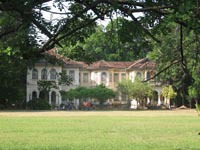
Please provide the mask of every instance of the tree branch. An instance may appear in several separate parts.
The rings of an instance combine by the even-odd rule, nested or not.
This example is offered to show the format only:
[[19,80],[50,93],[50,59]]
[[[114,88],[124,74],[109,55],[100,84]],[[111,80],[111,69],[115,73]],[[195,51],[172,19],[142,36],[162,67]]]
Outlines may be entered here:
[[16,27],[10,28],[8,30],[4,30],[4,32],[1,32],[0,35],[0,39],[4,36],[11,34],[18,30],[22,27],[22,24],[20,24],[20,25]]
[[81,29],[87,26],[96,20],[100,18],[97,17],[84,24],[82,24],[82,25],[72,29],[72,30],[58,38],[57,37],[56,35],[52,37],[52,38],[47,41],[47,43],[44,43],[46,44],[42,47],[41,52],[45,51],[47,47],[47,46],[51,46],[50,47],[55,44],[57,44],[53,41],[60,41],[68,36],[69,36]]
[[180,63],[181,61],[182,60],[177,60],[173,62],[169,65],[157,73],[152,77],[148,79],[143,81],[144,82],[146,82],[153,79],[159,75],[167,70],[174,65]]

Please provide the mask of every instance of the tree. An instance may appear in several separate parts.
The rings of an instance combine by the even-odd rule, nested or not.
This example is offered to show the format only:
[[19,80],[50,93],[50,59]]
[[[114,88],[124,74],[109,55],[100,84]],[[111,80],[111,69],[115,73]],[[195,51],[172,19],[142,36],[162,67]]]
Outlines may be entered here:
[[69,75],[67,75],[63,72],[62,72],[58,74],[58,83],[55,81],[41,80],[37,81],[38,89],[40,91],[44,93],[44,100],[47,100],[48,102],[48,95],[52,88],[53,89],[59,89],[60,84],[61,85],[65,85],[70,86],[68,85],[72,84],[73,80]]
[[[162,22],[175,22],[190,31],[194,31],[197,36],[199,32],[199,17],[200,19],[199,10],[199,0],[189,1],[185,1],[181,0],[177,1],[170,0],[166,1],[160,0],[142,0],[134,1],[112,0],[95,0],[91,1],[87,0],[33,0],[35,1],[27,0],[8,0],[10,1],[0,0],[0,52],[10,48],[11,53],[9,55],[5,54],[1,55],[0,63],[4,66],[10,65],[15,67],[15,61],[22,63],[18,67],[21,72],[17,74],[12,74],[11,80],[17,76],[21,79],[21,83],[25,83],[26,79],[25,77],[26,71],[22,66],[31,65],[34,63],[33,59],[37,58],[43,52],[56,46],[63,47],[63,45],[74,45],[78,42],[84,41],[94,30],[94,28],[98,19],[103,20],[117,15],[125,18],[129,18],[133,23],[137,25],[137,31],[141,31],[150,38],[159,43],[161,42],[160,38],[155,36],[158,28],[163,25],[163,30],[161,31],[166,31],[165,24]],[[17,89],[25,89],[24,86],[18,88],[16,83],[16,88],[12,90],[12,84],[7,85],[3,84],[1,89],[5,89],[7,93],[12,92],[12,96],[18,93]],[[49,20],[44,17],[44,12],[48,13],[52,16],[59,15],[62,17],[56,17]],[[188,77],[187,68],[184,72],[184,76],[182,79],[182,83],[187,82]],[[9,72],[5,66],[5,69],[0,71],[8,73],[16,70],[10,66]],[[182,84],[183,97],[186,95],[187,87]],[[46,2],[51,2],[52,6],[60,11],[54,11]],[[142,12],[144,14],[138,17],[133,15],[138,12]],[[132,30],[132,27],[128,26],[126,31]],[[45,36],[48,38],[43,38],[38,32]],[[9,78],[5,78],[7,83],[9,82]],[[4,100],[10,96],[3,96]],[[181,67],[184,69],[184,60]],[[180,52],[183,50],[180,45]],[[119,53],[124,53],[121,49]],[[8,59],[8,61],[4,61],[4,59]],[[31,59],[32,62],[28,61]]]
[[69,91],[62,91],[61,93],[64,99],[74,100],[75,99],[79,99],[80,101],[85,100],[90,97],[90,93],[91,93],[90,89],[85,87],[78,87],[74,89],[70,89]]
[[86,100],[90,98],[91,99],[97,99],[95,100],[99,101],[100,106],[102,107],[104,102],[110,98],[116,97],[115,96],[115,92],[112,90],[107,88],[103,85],[98,85],[98,86],[90,88],[83,87],[79,87],[74,89],[70,89],[69,91],[62,91],[62,96],[64,96],[64,98],[74,100],[72,99]]
[[200,116],[200,103],[199,105],[198,100],[199,96],[198,89],[195,87],[190,86],[189,89],[189,95],[190,99],[195,99],[196,104],[195,105],[198,115]]
[[115,96],[115,92],[112,90],[107,88],[102,84],[98,86],[95,86],[97,87],[91,89],[91,95],[92,93],[91,97],[97,99],[99,101],[100,107],[102,107],[105,101],[106,102],[108,99],[116,97]]
[[8,108],[12,106],[12,104],[15,104],[15,106],[20,107],[22,107],[22,105],[25,101],[25,90],[26,92],[25,85],[26,83],[24,79],[25,79],[26,75],[26,67],[22,60],[18,59],[19,58],[14,57],[10,48],[5,49],[1,49],[1,45],[0,47],[0,72],[1,70],[0,77],[0,103],[1,107],[6,108]]
[[131,80],[125,80],[121,82],[118,84],[118,88],[119,92],[124,93],[122,94],[128,95],[126,96],[130,99],[131,98],[135,98],[139,104],[143,107],[145,106],[145,101],[148,97],[151,98],[153,94],[153,92],[152,88],[149,83],[140,81],[141,80],[136,79],[133,83]]
[[[165,22],[163,28],[162,25],[159,29],[163,31],[157,32],[157,36],[162,40],[162,42],[158,44],[154,43],[154,50],[149,55],[149,57],[155,61],[158,65],[158,74],[163,81],[166,81],[174,87],[177,92],[177,98],[181,100],[178,101],[178,105],[182,104],[183,105],[187,104],[188,93],[188,89],[193,83],[194,81],[198,79],[194,76],[194,71],[196,67],[199,63],[198,58],[199,60],[199,47],[198,36],[195,31],[191,31],[186,28],[183,28],[183,26],[178,25],[174,23],[169,23]],[[166,32],[163,32],[164,27],[166,29]],[[170,54],[173,53],[173,55]]]
[[133,82],[130,81],[132,80],[122,80],[122,81],[118,83],[118,88],[117,86],[118,91],[127,96],[126,97],[127,99],[126,98],[127,101],[131,99],[133,94],[132,95],[133,91],[133,86],[134,88]]
[[148,82],[143,82],[137,79],[133,82],[133,90],[132,94],[133,98],[135,98],[140,105],[140,106],[144,107],[145,106],[145,102],[148,97],[151,98],[153,94],[153,90],[151,86]]
[[173,89],[171,85],[169,86],[164,86],[162,89],[162,94],[167,100],[166,104],[167,103],[169,106],[170,104],[170,99],[174,98],[178,95],[177,94]]
[[61,72],[60,74],[59,72],[58,85],[62,85],[66,86],[67,85],[68,86],[72,84],[73,80],[73,78],[71,76],[67,75],[65,74],[67,73]]
[[44,100],[48,101],[48,95],[50,91],[52,88],[57,89],[58,89],[58,87],[55,81],[54,81],[41,80],[37,81],[38,89],[39,91],[44,93],[44,98],[43,96]]
[[60,49],[60,52],[64,55],[70,58],[75,60],[84,61],[90,63],[94,61],[100,60],[117,61],[132,61],[140,58],[144,58],[145,57],[147,52],[151,50],[149,41],[146,38],[144,33],[142,32],[140,33],[135,31],[136,25],[132,22],[128,20],[122,18],[118,18],[108,23],[107,27],[97,26],[97,27],[94,33],[93,33],[87,38],[82,42],[79,42],[73,46],[74,45],[67,45],[63,48],[65,49]]
[[192,75],[194,79],[194,80],[193,84],[189,87],[189,91],[188,91],[190,100],[190,104],[191,106],[194,99],[195,103],[195,106],[198,113],[200,116],[200,81],[199,77],[200,73],[200,65],[198,62],[194,67],[192,71]]
[[[0,38],[14,34],[17,35],[24,29],[28,29],[27,35],[30,37],[39,37],[34,33],[37,29],[48,37],[48,41],[46,43],[42,43],[42,47],[40,52],[53,47],[53,46],[57,45],[61,46],[60,41],[65,40],[69,38],[72,43],[78,39],[83,39],[84,35],[87,35],[86,29],[89,31],[94,24],[93,24],[96,20],[101,19],[103,20],[107,16],[111,18],[117,14],[122,16],[131,18],[132,21],[139,26],[142,31],[155,40],[160,41],[156,38],[155,38],[151,32],[151,29],[158,26],[163,20],[170,19],[169,21],[173,22],[177,22],[189,28],[193,29],[197,29],[199,24],[194,17],[199,18],[198,4],[198,0],[194,1],[166,1],[158,0],[152,1],[148,0],[144,1],[132,1],[110,0],[97,0],[93,1],[71,0],[38,0],[34,1],[23,0],[17,1],[13,0],[7,1],[1,0],[0,5],[1,14],[2,18],[1,25],[2,29],[0,34]],[[44,18],[44,12],[46,12],[54,15],[57,14],[61,15],[62,17],[56,19],[56,21],[52,20],[48,20]],[[61,12],[54,12],[47,4],[47,2],[51,2],[53,7],[57,8]],[[133,14],[139,12],[143,12],[145,14],[137,18]],[[77,37],[74,35],[79,35]]]

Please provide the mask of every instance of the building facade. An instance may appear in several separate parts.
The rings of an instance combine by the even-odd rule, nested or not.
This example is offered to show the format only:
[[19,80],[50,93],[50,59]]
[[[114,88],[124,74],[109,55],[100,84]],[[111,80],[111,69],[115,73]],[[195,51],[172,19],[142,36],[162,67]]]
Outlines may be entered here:
[[[43,80],[54,81],[58,83],[58,79],[57,74],[63,72],[70,76],[73,80],[73,83],[69,86],[63,86],[59,85],[57,89],[51,89],[48,96],[49,102],[50,104],[59,106],[65,100],[63,100],[59,91],[63,90],[67,91],[73,88],[80,87],[78,86],[93,87],[102,84],[111,89],[116,90],[118,83],[124,79],[128,79],[134,82],[135,78],[139,78],[142,80],[152,79],[148,81],[150,82],[154,88],[155,95],[157,95],[154,101],[158,105],[166,103],[164,99],[161,94],[162,88],[161,82],[158,82],[151,78],[155,75],[156,64],[147,58],[146,58],[131,62],[116,62],[106,61],[102,60],[91,64],[87,64],[83,62],[74,61],[66,58],[62,56],[57,53],[56,49],[52,49],[45,53],[47,55],[55,58],[61,62],[53,64],[46,60],[41,60],[35,64],[33,68],[27,70],[27,101],[37,98],[41,97],[42,93],[38,89],[37,80]],[[113,100],[126,103],[126,100],[121,97],[119,97]]]

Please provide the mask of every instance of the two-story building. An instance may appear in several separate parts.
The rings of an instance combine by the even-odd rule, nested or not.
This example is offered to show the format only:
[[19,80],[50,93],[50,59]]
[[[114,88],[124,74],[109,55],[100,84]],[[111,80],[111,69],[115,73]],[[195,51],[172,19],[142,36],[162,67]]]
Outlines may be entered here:
[[[49,93],[48,99],[50,104],[55,105],[60,105],[64,99],[63,100],[59,91],[63,90],[66,91],[79,86],[92,87],[103,83],[107,87],[116,90],[117,88],[117,84],[124,79],[130,79],[133,83],[136,77],[138,77],[144,80],[150,79],[155,74],[156,64],[147,58],[146,58],[131,62],[123,62],[105,61],[103,60],[95,62],[91,64],[87,64],[83,62],[75,61],[69,59],[62,56],[58,54],[56,49],[52,49],[45,53],[45,54],[55,58],[62,63],[50,63],[46,60],[41,60],[37,62],[33,68],[28,69],[27,76],[27,101],[28,101],[34,98],[38,98],[42,96],[42,92],[38,90],[37,81],[40,80],[52,80],[58,82],[57,74],[63,72],[72,77],[73,81],[72,85],[68,86],[62,86],[60,85],[58,89],[52,89]],[[155,82],[155,80],[150,80],[154,88],[155,94],[156,96],[155,101],[159,106],[161,103],[165,103],[164,99],[161,94],[162,88],[160,82]],[[126,100],[120,97],[115,100],[123,102]]]

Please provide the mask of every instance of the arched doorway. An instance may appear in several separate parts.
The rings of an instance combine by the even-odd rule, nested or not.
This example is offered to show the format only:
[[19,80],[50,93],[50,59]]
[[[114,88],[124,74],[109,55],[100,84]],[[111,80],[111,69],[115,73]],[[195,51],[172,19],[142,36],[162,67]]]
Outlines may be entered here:
[[40,91],[39,96],[39,98],[43,100],[47,100],[48,102],[49,98],[49,94],[44,91]]
[[38,70],[34,68],[32,71],[32,79],[38,79]]
[[32,100],[38,99],[37,98],[37,93],[38,92],[34,91],[32,93]]
[[149,71],[148,70],[146,77],[147,80],[151,78],[151,75]]
[[106,72],[102,72],[101,75],[101,83],[106,84],[107,74]]
[[54,107],[56,104],[56,92],[54,90],[51,94],[51,103]]
[[41,74],[41,79],[46,80],[47,80],[47,69],[42,69]]
[[157,91],[153,91],[153,104],[156,105],[158,104],[158,92]]
[[136,79],[141,80],[142,79],[142,75],[141,72],[137,72],[136,77]]
[[161,94],[160,96],[161,104],[165,104],[165,99],[163,95]]

